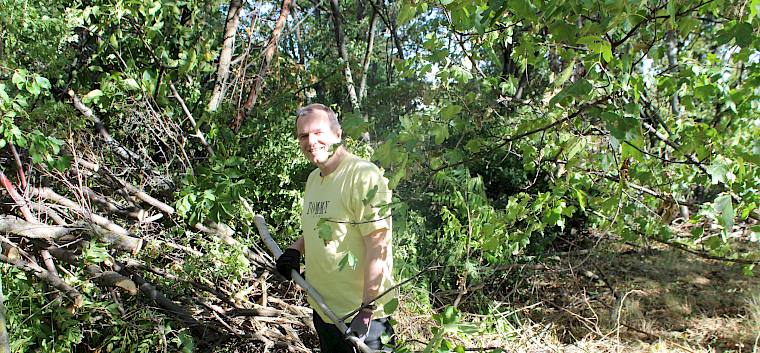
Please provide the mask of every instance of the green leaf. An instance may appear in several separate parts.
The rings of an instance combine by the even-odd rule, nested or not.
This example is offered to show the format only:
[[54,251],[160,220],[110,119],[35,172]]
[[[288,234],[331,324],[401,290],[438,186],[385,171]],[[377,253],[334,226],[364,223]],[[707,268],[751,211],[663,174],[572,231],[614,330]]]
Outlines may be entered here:
[[399,11],[397,19],[397,23],[399,26],[403,25],[415,17],[417,9],[417,7],[408,0],[402,2]]
[[746,22],[739,22],[734,28],[734,35],[736,44],[743,48],[750,47],[754,39],[753,30],[752,25]]
[[36,82],[33,81],[33,82],[26,84],[26,90],[30,93],[35,96],[39,95],[41,92],[41,90],[39,86]]
[[465,144],[465,149],[470,152],[475,153],[481,152],[481,148],[484,142],[480,139],[478,137],[467,142],[466,146]]
[[604,60],[607,62],[611,62],[613,57],[612,51],[611,48],[611,44],[607,41],[603,41],[600,47],[600,51]]
[[5,89],[6,87],[6,85],[2,83],[0,83],[0,104],[4,102],[10,102],[11,100]]
[[746,220],[751,212],[757,208],[757,206],[755,202],[752,202],[742,209],[741,218],[745,220]]
[[357,258],[351,253],[349,252],[340,260],[338,265],[339,271],[343,271],[347,265],[349,267],[353,270],[356,270],[357,260]]
[[445,124],[435,124],[431,131],[434,137],[434,142],[439,145],[445,141],[449,136],[449,132],[448,125],[444,123]]
[[395,312],[398,307],[399,303],[398,298],[394,297],[383,306],[383,307],[385,314],[390,314]]
[[586,193],[582,190],[575,188],[576,196],[577,199],[579,203],[580,208],[585,212],[586,208],[585,209],[586,203]]
[[25,81],[25,76],[18,71],[14,71],[13,75],[12,76],[12,82],[16,85],[18,89],[22,89],[23,88],[23,84]]
[[530,20],[537,20],[537,11],[535,7],[527,0],[507,0],[508,2],[507,4],[512,13],[516,15],[519,18]]
[[124,80],[122,82],[123,86],[129,90],[139,91],[140,87],[136,80],[131,78],[128,78]]
[[82,102],[86,104],[94,101],[96,102],[99,98],[99,97],[103,96],[103,92],[99,89],[95,89],[86,94],[82,99]]
[[577,26],[560,19],[552,23],[549,28],[552,35],[557,41],[562,42],[569,44],[575,44],[578,30]]
[[36,76],[35,79],[35,81],[40,88],[47,90],[51,88],[51,85],[48,79],[44,77],[40,76]]
[[703,227],[699,226],[701,227],[696,227],[691,230],[691,234],[693,239],[698,239],[702,237],[704,233],[704,227]]
[[707,173],[711,176],[711,180],[712,184],[717,184],[722,183],[726,181],[726,177],[729,171],[728,166],[720,162],[716,162],[706,167]]
[[575,60],[571,61],[555,80],[552,84],[555,87],[559,87],[563,85],[571,76],[574,70],[575,64]]
[[391,189],[395,189],[398,184],[401,180],[403,178],[406,176],[406,170],[405,165],[404,165],[396,171],[393,176],[389,179],[388,184],[388,188]]
[[324,219],[320,219],[317,223],[318,233],[319,238],[323,240],[326,243],[332,240],[332,230],[330,224],[323,218]]
[[721,238],[718,236],[712,236],[708,238],[702,243],[710,249],[715,250],[719,249],[722,244]]
[[724,194],[715,199],[713,204],[713,208],[715,212],[718,217],[718,222],[723,228],[727,232],[731,230],[734,224],[734,219],[736,215],[732,204],[732,200],[730,195]]
[[450,105],[447,105],[445,108],[441,109],[441,115],[442,119],[446,120],[450,120],[462,111],[462,107],[458,105],[454,104]]

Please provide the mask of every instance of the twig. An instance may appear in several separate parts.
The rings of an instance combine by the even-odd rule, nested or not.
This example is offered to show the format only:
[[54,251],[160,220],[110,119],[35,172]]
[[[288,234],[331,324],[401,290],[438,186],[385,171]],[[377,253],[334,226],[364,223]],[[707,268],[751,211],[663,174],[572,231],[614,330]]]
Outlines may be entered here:
[[200,130],[194,118],[185,103],[182,97],[180,96],[171,80],[169,80],[168,83],[171,91],[175,98],[180,104],[186,116],[190,122],[192,126],[195,131],[195,135],[191,135],[198,138],[211,156],[215,156],[214,150],[212,148],[208,143],[205,138],[203,134]]

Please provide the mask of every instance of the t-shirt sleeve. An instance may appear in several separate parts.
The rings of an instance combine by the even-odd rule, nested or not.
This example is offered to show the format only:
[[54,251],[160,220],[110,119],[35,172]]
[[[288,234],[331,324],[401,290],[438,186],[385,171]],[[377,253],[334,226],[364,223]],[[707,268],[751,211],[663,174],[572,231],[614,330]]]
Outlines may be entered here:
[[350,200],[352,209],[354,216],[354,220],[358,225],[360,233],[364,236],[379,229],[391,229],[391,204],[392,196],[391,192],[388,188],[388,182],[377,167],[369,163],[357,169]]

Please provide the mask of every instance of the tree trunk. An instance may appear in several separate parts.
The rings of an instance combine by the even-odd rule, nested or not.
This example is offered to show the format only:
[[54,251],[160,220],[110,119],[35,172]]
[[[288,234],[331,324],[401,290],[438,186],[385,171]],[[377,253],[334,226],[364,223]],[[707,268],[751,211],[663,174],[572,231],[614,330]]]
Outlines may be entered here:
[[[677,57],[678,52],[677,41],[677,35],[675,31],[669,30],[666,35],[666,37],[668,44],[667,56],[669,65],[672,67],[678,66]],[[677,91],[672,94],[671,100],[671,111],[674,117],[678,117],[680,114],[679,100]],[[677,69],[674,69],[674,72],[677,72]]]
[[293,0],[283,0],[281,7],[279,16],[276,22],[270,39],[263,53],[264,58],[258,74],[254,80],[254,86],[250,91],[248,98],[230,123],[230,127],[234,132],[238,132],[245,120],[247,115],[255,103],[261,91],[272,60],[278,45],[286,19],[290,11],[290,5]]
[[336,42],[340,56],[343,61],[345,79],[351,105],[355,113],[360,113],[360,102],[357,96],[353,79],[350,67],[350,63],[345,44],[345,39],[343,35],[340,11],[338,1],[336,0],[331,0],[330,2]]
[[[299,7],[296,0],[293,0],[292,7],[291,6],[293,20],[296,24],[295,32],[296,44],[297,48],[298,78],[299,85],[305,86],[305,61],[306,56],[301,33],[300,18]],[[306,101],[306,94],[302,91],[298,91],[297,96],[299,105],[304,105],[304,101]]]
[[[386,18],[374,2],[374,0],[369,0],[370,5],[371,5],[376,13],[380,16],[389,32],[397,51],[397,57],[402,60],[404,60],[403,47],[402,49],[401,41],[397,34],[397,29],[395,23],[395,18]],[[385,8],[385,3],[381,1],[381,5]]]
[[374,35],[375,29],[378,19],[377,12],[373,10],[371,16],[368,34],[367,42],[367,46],[363,62],[363,69],[359,89],[359,99],[362,100],[366,97],[366,85],[370,62],[371,55],[373,50],[374,42]]
[[217,77],[211,99],[208,106],[208,110],[212,112],[216,111],[226,90],[226,82],[228,78],[230,65],[235,42],[241,6],[241,0],[231,0],[229,6],[226,21],[224,38],[222,50],[220,54],[217,73]]

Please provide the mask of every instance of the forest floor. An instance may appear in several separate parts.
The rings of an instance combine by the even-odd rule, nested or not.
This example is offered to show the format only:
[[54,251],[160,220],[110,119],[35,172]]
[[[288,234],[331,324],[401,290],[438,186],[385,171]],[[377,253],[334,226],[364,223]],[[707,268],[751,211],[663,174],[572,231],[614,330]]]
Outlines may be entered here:
[[[477,352],[479,348],[501,349],[511,352],[760,352],[760,274],[745,275],[741,266],[707,259],[662,245],[642,246],[622,245],[618,242],[599,241],[594,248],[564,253],[554,266],[513,271],[511,275],[520,277],[523,283],[506,305],[511,310],[500,310],[505,320],[495,321],[473,315],[465,315],[464,320],[486,328],[475,340],[450,338]],[[400,318],[399,330],[407,335],[422,334],[419,316],[410,321]]]

